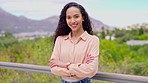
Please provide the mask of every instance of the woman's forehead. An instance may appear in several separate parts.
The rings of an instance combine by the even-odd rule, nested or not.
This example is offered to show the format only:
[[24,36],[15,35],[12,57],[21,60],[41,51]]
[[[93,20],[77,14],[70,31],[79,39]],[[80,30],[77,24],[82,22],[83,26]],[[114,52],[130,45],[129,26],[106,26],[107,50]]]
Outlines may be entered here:
[[73,14],[81,14],[80,10],[78,9],[80,8],[75,7],[71,7],[67,9],[66,14],[66,15]]

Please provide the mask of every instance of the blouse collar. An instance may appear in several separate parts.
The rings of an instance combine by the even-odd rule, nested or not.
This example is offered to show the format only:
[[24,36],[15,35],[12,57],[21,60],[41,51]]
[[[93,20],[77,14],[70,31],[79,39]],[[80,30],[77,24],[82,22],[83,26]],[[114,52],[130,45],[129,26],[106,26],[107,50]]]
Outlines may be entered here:
[[[89,35],[87,31],[84,31],[84,33],[80,35],[80,38],[85,41]],[[63,39],[68,40],[66,39],[71,39],[71,33],[73,32],[71,32]]]

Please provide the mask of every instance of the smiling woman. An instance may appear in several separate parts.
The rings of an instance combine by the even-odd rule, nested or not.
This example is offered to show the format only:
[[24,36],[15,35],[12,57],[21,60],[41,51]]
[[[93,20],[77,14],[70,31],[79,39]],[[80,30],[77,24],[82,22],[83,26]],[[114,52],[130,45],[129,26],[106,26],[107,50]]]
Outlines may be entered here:
[[94,35],[93,34],[93,33],[90,20],[88,15],[84,8],[81,5],[74,2],[69,2],[71,3],[66,4],[62,10],[61,13],[59,21],[55,34],[54,44],[54,48],[51,56],[50,61],[51,72],[58,76],[62,77],[62,83],[91,83],[91,82],[90,78],[94,76],[97,73],[98,69],[98,65],[99,47],[99,38]]

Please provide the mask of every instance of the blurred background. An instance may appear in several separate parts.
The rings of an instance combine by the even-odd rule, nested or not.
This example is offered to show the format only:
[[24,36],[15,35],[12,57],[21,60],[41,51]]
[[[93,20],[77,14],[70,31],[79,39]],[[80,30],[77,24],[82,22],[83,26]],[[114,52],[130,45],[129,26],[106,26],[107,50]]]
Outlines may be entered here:
[[[11,62],[31,64],[42,65],[48,66],[50,57],[52,51],[53,43],[53,37],[55,29],[56,29],[59,18],[60,13],[64,5],[72,1],[76,2],[80,4],[85,8],[88,13],[92,23],[94,34],[99,37],[100,41],[100,46],[99,71],[133,75],[148,76],[148,16],[148,0],[0,0],[0,62]],[[54,75],[48,74],[34,73],[18,71],[2,69],[0,69],[0,83],[60,83],[60,78]],[[93,83],[109,83],[107,82],[99,81],[93,80]]]

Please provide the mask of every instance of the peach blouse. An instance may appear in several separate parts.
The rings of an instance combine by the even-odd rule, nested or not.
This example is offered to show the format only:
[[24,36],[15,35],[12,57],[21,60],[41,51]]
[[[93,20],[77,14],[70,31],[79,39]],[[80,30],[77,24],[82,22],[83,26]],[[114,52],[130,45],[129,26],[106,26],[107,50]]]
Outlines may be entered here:
[[[57,37],[51,58],[51,59],[55,58],[53,59],[59,60],[66,63],[73,63],[69,66],[69,70],[65,69],[67,68],[55,67],[51,68],[51,72],[56,75],[63,77],[61,78],[67,81],[78,81],[87,77],[91,78],[92,77],[96,74],[98,70],[99,46],[99,38],[94,35],[91,35],[86,32],[88,31],[85,31],[79,38],[79,39],[75,44],[71,39],[71,33],[68,34],[70,35],[62,36]],[[90,63],[88,64],[84,63],[86,62],[86,56],[89,56],[87,55],[91,55],[97,57]],[[76,76],[70,77],[70,74]],[[78,65],[81,64],[80,66]]]

